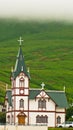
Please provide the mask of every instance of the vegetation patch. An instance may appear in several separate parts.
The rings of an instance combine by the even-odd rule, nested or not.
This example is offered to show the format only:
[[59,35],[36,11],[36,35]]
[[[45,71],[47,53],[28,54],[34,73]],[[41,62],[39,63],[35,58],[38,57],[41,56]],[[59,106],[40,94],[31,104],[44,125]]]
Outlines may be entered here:
[[73,128],[48,128],[48,130],[70,130],[68,129],[73,130]]
[[10,85],[9,86],[9,88],[11,88],[10,83],[11,70],[12,66],[14,67],[18,50],[19,46],[18,39],[21,35],[24,40],[22,47],[24,55],[26,66],[30,68],[30,74],[31,78],[30,83],[30,87],[37,88],[41,88],[41,82],[44,82],[45,84],[45,89],[58,90],[64,90],[64,85],[66,88],[66,93],[68,100],[70,104],[73,102],[73,88],[72,90],[73,84],[73,26],[72,24],[53,22],[41,22],[43,23],[37,22],[28,21],[24,22],[25,21],[21,22],[13,20],[0,20],[0,91],[1,89],[0,94],[2,94],[1,98],[0,96],[0,102],[3,102],[2,96],[3,96],[4,96],[6,88],[6,84]]

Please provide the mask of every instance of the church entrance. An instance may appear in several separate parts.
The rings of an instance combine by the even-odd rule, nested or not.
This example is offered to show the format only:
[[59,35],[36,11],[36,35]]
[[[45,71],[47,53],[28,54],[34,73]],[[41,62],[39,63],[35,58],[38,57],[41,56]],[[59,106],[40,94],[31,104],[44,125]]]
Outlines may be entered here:
[[19,113],[17,117],[18,117],[18,125],[25,125],[26,121],[25,123],[26,115],[22,112],[20,113]]

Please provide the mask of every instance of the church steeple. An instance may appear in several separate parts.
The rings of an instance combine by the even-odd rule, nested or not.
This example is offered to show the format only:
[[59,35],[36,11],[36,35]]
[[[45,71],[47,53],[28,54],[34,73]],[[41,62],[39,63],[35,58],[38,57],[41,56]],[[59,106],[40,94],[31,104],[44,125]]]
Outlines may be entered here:
[[20,47],[19,48],[17,57],[15,67],[13,74],[14,79],[15,78],[22,72],[27,76],[29,77],[29,75],[27,71],[26,66],[24,61],[24,57],[22,51],[21,45],[21,41],[23,41],[21,38],[21,36],[19,42],[20,40]]

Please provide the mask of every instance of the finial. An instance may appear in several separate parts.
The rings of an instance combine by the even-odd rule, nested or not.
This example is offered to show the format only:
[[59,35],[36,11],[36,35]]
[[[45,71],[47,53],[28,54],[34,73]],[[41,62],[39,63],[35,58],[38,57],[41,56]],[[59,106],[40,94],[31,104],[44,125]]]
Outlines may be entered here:
[[30,72],[29,67],[28,68],[27,72],[29,73]]
[[66,88],[64,85],[64,93]]
[[21,71],[23,71],[23,66],[21,66]]
[[13,69],[13,65],[11,68],[11,69],[12,74],[14,70]]
[[27,71],[29,79],[31,79],[30,75],[30,71],[29,66],[27,70]]
[[42,90],[43,90],[45,85],[43,81],[41,85],[42,86]]
[[23,40],[20,36],[20,39],[18,41],[20,44],[21,47]]
[[8,84],[6,84],[6,91],[8,88]]

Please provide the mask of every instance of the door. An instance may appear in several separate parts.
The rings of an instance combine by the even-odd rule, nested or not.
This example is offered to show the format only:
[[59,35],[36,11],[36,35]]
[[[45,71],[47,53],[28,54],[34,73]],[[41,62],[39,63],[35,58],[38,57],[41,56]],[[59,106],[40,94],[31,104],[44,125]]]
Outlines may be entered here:
[[18,114],[17,118],[18,116],[18,124],[21,125],[25,125],[25,120],[26,116],[23,112],[23,114],[21,113],[19,114]]

